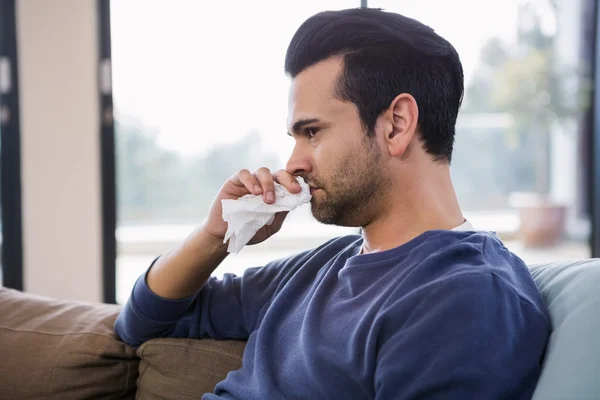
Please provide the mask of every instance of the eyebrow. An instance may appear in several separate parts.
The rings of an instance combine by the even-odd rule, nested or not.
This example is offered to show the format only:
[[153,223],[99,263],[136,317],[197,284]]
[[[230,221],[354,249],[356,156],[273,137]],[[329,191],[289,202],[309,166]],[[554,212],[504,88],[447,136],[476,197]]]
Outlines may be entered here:
[[286,132],[289,136],[293,136],[292,132],[296,134],[300,131],[301,128],[307,125],[319,122],[320,120],[316,118],[309,118],[305,119],[301,119],[295,122],[290,133],[290,131]]

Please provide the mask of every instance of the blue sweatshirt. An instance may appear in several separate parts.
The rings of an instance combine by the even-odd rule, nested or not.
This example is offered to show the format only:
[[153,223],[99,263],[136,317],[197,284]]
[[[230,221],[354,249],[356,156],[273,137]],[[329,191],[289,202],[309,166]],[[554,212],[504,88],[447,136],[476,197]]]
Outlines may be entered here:
[[227,273],[222,280],[211,277],[198,295],[179,300],[169,300],[158,297],[148,287],[143,276],[137,281],[130,298],[117,319],[116,330],[121,339],[135,347],[155,337],[236,339],[247,339],[242,366],[217,385],[213,394],[205,394],[203,399],[448,399],[518,399],[531,397],[540,373],[540,364],[550,332],[549,318],[541,296],[525,264],[506,249],[494,234],[480,232],[430,231],[399,247],[383,252],[360,255],[361,236],[345,236],[328,242],[316,249],[270,263],[263,267],[247,269],[240,277]]

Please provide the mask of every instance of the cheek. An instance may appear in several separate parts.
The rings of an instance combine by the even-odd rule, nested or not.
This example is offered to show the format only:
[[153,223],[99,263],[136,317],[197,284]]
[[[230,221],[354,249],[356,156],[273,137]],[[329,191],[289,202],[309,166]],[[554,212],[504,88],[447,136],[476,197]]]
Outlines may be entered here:
[[361,152],[364,151],[364,133],[351,130],[353,127],[347,126],[348,130],[337,128],[326,132],[313,147],[313,176],[325,186],[331,187],[336,186],[334,181],[341,179],[347,174],[349,169],[359,167],[355,163],[360,163],[364,156]]
[[341,149],[333,143],[322,143],[316,147],[313,154],[314,164],[313,172],[317,178],[322,180],[328,178],[336,168],[340,155]]

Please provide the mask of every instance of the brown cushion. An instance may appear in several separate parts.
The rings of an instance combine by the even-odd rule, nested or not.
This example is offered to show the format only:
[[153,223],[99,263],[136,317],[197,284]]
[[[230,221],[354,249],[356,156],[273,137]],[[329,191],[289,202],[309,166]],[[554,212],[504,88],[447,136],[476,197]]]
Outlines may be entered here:
[[58,301],[12,290],[0,288],[0,399],[123,399],[135,397],[138,361],[132,348],[116,340],[113,331],[114,320],[119,311],[119,306]]
[[198,399],[205,393],[213,391],[216,384],[225,378],[228,372],[241,368],[242,356],[246,342],[242,341],[219,341],[208,339],[201,340],[183,339],[154,339],[145,343],[138,349],[137,353],[141,360],[138,384],[138,399]]

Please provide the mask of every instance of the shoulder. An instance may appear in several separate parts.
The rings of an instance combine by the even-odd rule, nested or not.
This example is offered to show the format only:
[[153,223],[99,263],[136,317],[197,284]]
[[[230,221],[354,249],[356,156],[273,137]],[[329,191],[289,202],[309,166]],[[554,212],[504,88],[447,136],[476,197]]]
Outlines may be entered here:
[[534,283],[525,263],[517,256],[509,250],[505,246],[498,236],[491,232],[477,231],[462,232],[448,231],[440,231],[431,234],[430,239],[424,242],[422,248],[418,250],[416,258],[421,267],[431,267],[430,272],[434,275],[440,275],[446,278],[459,277],[463,275],[492,276],[506,282],[525,282]]
[[386,337],[391,337],[400,332],[409,331],[418,327],[425,332],[434,332],[439,329],[456,333],[456,335],[467,334],[479,337],[488,337],[502,332],[508,337],[521,336],[537,339],[544,338],[550,328],[550,324],[543,301],[532,301],[525,295],[503,279],[492,273],[473,271],[475,272],[463,272],[441,279],[434,280],[407,294],[396,292],[388,300],[386,305],[380,309],[381,333]]
[[521,301],[544,311],[543,299],[527,265],[522,259],[508,249],[496,234],[488,232],[467,232],[458,236],[455,243],[448,245],[447,249],[437,256],[444,256],[436,260],[436,264],[444,266],[443,271],[449,279],[453,277],[459,282],[466,281],[480,284],[484,281],[500,290],[510,292]]
[[422,249],[423,253],[415,263],[408,285],[400,284],[388,300],[388,304],[395,304],[387,310],[400,313],[405,306],[413,307],[418,304],[422,312],[431,315],[438,314],[450,318],[449,312],[481,317],[482,321],[500,315],[525,316],[530,322],[545,328],[549,320],[543,299],[526,265],[522,260],[507,249],[495,234],[484,232],[455,232],[435,237]]

